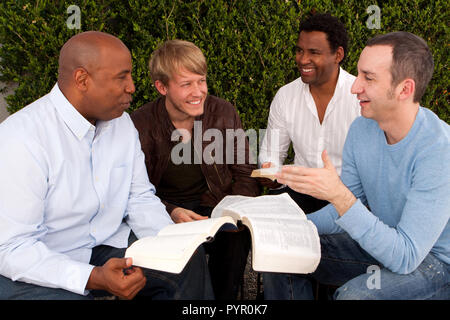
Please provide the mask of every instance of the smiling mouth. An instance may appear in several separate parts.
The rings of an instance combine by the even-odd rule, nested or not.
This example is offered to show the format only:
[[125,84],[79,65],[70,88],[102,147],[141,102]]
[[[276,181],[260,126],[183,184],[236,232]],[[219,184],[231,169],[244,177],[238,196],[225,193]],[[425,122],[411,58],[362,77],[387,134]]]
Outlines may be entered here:
[[188,104],[195,105],[199,105],[200,104],[202,100],[201,99],[199,100],[187,101]]
[[370,104],[370,100],[359,100],[359,103],[361,107],[366,106],[369,102]]
[[358,99],[360,103],[366,103],[371,101],[367,99],[363,99],[359,98]]
[[309,81],[308,79],[316,75],[315,70],[314,68],[306,68],[302,67],[298,70],[300,71],[300,76],[306,80],[304,81]]

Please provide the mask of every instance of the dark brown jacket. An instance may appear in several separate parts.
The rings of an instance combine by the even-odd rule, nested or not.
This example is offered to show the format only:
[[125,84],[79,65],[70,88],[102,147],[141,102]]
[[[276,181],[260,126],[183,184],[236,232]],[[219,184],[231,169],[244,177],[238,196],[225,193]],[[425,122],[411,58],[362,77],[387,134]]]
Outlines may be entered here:
[[[146,104],[132,113],[131,118],[138,131],[142,149],[145,155],[145,162],[149,178],[153,185],[158,188],[162,175],[166,169],[170,158],[171,150],[179,141],[171,141],[171,136],[175,128],[169,118],[165,105],[165,97],[161,97],[154,101]],[[250,177],[251,172],[257,165],[250,164],[248,139],[245,139],[245,164],[226,164],[226,142],[223,143],[223,159],[222,164],[218,163],[206,164],[202,158],[201,168],[209,189],[202,197],[202,205],[214,207],[226,195],[258,196],[260,192],[259,184],[256,180]],[[202,121],[202,138],[205,130],[212,128],[220,130],[225,142],[226,138],[226,129],[242,129],[241,121],[234,107],[229,102],[214,96],[208,95],[205,102],[203,115],[196,117],[195,121]],[[212,142],[202,140],[202,156],[205,149]],[[164,202],[169,213],[177,206]],[[234,147],[235,161],[237,154],[237,144],[235,140]]]

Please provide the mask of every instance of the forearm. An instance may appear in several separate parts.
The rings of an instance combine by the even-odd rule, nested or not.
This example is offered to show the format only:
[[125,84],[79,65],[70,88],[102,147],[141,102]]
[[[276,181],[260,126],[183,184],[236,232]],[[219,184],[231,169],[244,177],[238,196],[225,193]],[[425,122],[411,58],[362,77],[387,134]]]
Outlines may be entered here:
[[317,228],[319,234],[330,234],[341,233],[345,231],[335,223],[339,216],[335,208],[332,204],[330,204],[315,212],[306,215],[308,220],[309,220],[315,224]]
[[48,250],[44,244],[40,242],[36,242],[32,245],[28,246],[25,244],[14,249],[6,248],[0,253],[0,259],[2,262],[0,270],[0,274],[10,279],[34,284],[40,286],[54,288],[60,288],[82,295],[87,293],[85,290],[93,266],[88,264],[73,260],[65,255]]
[[388,269],[394,272],[402,274],[413,272],[429,252],[442,232],[448,221],[448,208],[441,208],[438,210],[429,206],[426,210],[415,203],[414,207],[407,205],[403,211],[409,211],[402,220],[394,227],[389,226],[367,209],[358,199],[354,204],[343,216],[336,220],[337,225],[341,227],[366,251]]

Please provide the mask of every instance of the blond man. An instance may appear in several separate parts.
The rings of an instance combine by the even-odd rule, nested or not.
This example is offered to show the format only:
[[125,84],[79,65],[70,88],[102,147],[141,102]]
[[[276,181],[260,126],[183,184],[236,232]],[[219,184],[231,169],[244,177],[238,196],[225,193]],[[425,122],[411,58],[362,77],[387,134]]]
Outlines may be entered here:
[[[201,50],[191,42],[179,40],[170,40],[161,45],[153,54],[149,62],[150,74],[155,87],[161,95],[157,100],[146,104],[134,112],[131,117],[140,135],[140,139],[150,181],[156,186],[157,194],[163,201],[173,221],[179,223],[207,218],[216,204],[227,195],[234,195],[259,196],[258,182],[249,176],[256,165],[250,163],[248,140],[242,135],[231,142],[224,141],[228,131],[242,132],[241,121],[233,105],[222,99],[208,94],[206,60]],[[243,228],[237,232],[219,232],[213,243],[206,246],[209,257],[209,266],[214,292],[217,299],[235,299],[244,270],[250,245],[248,231]],[[212,142],[209,133],[213,133],[216,138]]]

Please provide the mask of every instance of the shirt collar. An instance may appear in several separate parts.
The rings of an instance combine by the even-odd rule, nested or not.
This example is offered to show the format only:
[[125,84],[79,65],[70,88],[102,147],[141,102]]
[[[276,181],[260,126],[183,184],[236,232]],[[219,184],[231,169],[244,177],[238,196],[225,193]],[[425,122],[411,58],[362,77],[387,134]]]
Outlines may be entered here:
[[343,87],[345,83],[344,77],[344,71],[341,66],[340,68],[339,66],[339,72],[338,79],[336,85],[335,91],[333,97],[336,96],[340,96],[342,93],[342,87]]
[[[333,96],[340,95],[342,90],[338,90],[341,89],[345,84],[345,74],[344,76],[345,71],[341,68],[343,67],[339,67],[339,71],[338,78]],[[302,80],[301,82],[309,93],[309,84],[305,83]]]
[[67,99],[64,95],[59,88],[57,83],[53,88],[50,93],[50,98],[54,105],[56,109],[66,124],[76,137],[80,140],[82,140],[90,128],[95,128],[92,124],[83,117]]
[[[345,71],[339,66],[339,73],[338,78],[333,96],[329,102],[324,116],[324,121],[328,114],[329,114],[335,109],[336,103],[341,98],[343,94],[346,94],[345,89],[345,74],[344,76]],[[317,115],[317,109],[308,84],[302,82],[307,93],[307,102],[308,100],[307,106],[313,114]]]

